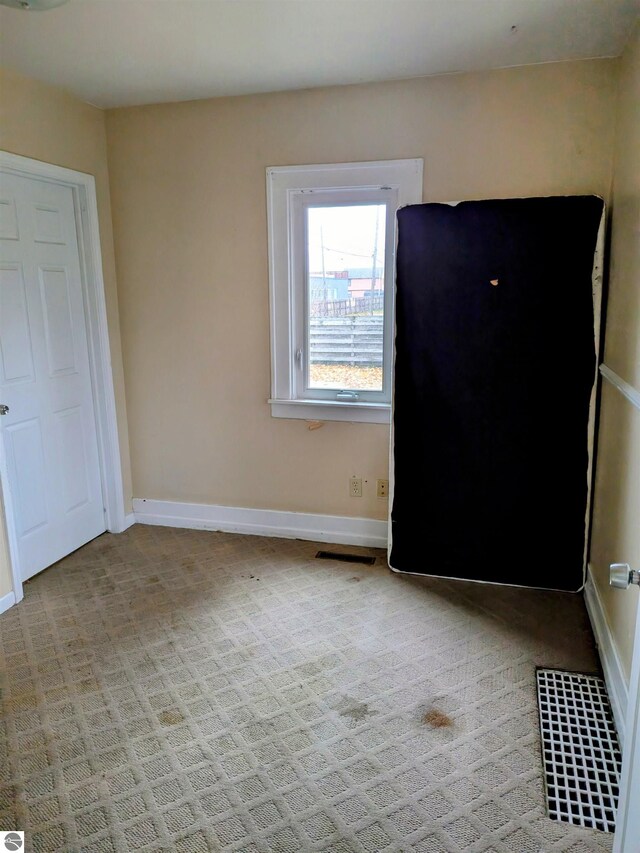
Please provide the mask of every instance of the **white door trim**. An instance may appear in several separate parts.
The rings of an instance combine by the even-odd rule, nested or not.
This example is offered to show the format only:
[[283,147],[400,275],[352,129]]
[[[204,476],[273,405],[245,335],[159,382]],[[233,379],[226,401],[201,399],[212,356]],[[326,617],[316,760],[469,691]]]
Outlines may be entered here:
[[638,840],[638,827],[640,823],[637,813],[637,794],[640,781],[640,603],[637,610],[631,673],[629,683],[629,699],[626,714],[626,736],[624,745],[618,809],[616,819],[616,829],[612,853],[632,853],[636,848],[633,842]]
[[584,597],[586,606],[596,643],[621,747],[624,749],[626,734],[626,715],[628,704],[628,685],[616,642],[597,586],[594,580],[592,569],[589,563],[587,581],[584,588]]
[[[106,529],[115,533],[122,532],[128,525],[125,516],[121,462],[105,299],[95,180],[91,175],[0,150],[0,173],[48,181],[71,188],[74,200],[87,333],[89,358],[94,404]],[[23,598],[22,579],[17,538],[15,532],[15,519],[8,482],[6,457],[0,432],[0,491],[4,505],[15,598],[16,602]]]

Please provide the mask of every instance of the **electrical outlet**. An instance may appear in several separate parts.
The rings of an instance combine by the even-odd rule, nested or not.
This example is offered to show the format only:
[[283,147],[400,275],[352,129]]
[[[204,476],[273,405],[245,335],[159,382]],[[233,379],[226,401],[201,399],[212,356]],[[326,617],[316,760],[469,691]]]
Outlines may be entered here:
[[389,481],[386,479],[377,479],[377,497],[382,498],[388,498],[389,492]]
[[350,495],[353,497],[362,497],[363,493],[362,486],[362,479],[355,476],[350,477]]

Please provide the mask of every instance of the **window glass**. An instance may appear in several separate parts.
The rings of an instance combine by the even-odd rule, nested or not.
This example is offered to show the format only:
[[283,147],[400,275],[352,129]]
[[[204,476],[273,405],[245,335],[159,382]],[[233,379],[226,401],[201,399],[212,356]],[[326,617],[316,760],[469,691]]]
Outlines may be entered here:
[[335,205],[308,206],[306,225],[307,257],[306,270],[306,307],[307,388],[363,391],[382,391],[384,383],[383,367],[384,353],[384,289],[386,204]]

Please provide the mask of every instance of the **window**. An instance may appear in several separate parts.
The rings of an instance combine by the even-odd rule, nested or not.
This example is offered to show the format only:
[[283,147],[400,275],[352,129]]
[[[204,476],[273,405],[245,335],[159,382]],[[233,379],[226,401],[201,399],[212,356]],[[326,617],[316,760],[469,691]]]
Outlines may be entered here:
[[422,160],[397,160],[365,163],[267,168],[271,317],[272,393],[270,401],[273,416],[279,417],[388,423],[390,418],[396,225],[397,208],[422,201]]

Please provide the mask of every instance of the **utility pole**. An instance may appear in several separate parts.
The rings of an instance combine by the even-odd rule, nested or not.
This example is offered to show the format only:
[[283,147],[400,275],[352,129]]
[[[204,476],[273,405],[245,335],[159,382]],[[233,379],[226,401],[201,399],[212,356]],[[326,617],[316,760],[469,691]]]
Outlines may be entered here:
[[377,277],[378,238],[380,207],[379,204],[376,208],[376,217],[373,252],[372,257],[372,263],[371,286],[370,290],[371,296],[370,312],[372,316],[374,312],[374,307],[375,289]]
[[325,266],[325,252],[323,232],[323,227],[321,223],[320,228],[320,237],[321,249],[322,267],[323,289],[323,316],[328,316],[327,294],[327,290]]

